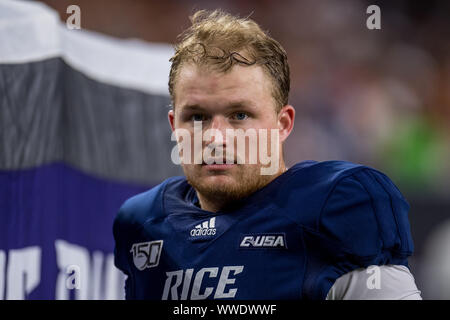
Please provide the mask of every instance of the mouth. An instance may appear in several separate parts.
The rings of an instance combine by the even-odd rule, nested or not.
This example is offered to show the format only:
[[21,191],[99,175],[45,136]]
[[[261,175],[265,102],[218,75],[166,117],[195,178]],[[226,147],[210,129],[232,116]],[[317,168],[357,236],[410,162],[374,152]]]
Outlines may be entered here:
[[[217,159],[206,159],[209,161],[203,161],[202,163],[202,167],[204,167],[209,170],[226,170],[231,168],[237,165],[237,164],[236,160],[228,160],[228,164],[226,159],[222,159],[222,161],[220,161]],[[216,163],[218,162],[223,162],[221,163]]]
[[220,172],[228,171],[229,170],[236,166],[236,164],[206,164],[202,165],[202,168],[206,169],[207,171]]

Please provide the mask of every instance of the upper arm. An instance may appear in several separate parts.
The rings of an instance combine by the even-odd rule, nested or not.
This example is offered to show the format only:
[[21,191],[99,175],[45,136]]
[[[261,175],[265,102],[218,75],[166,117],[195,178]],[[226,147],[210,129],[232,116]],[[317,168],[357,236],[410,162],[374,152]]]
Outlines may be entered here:
[[371,266],[368,268],[362,268],[351,271],[338,278],[328,293],[326,300],[421,300],[421,293],[417,287],[413,276],[407,267],[400,265],[386,265],[382,266]]
[[316,235],[308,236],[307,243],[312,251],[319,252],[310,264],[308,281],[306,287],[306,295],[313,299],[324,299],[332,286],[338,278],[357,269],[366,268],[372,265],[399,265],[408,266],[408,257],[413,253],[413,244],[408,217],[409,205],[394,184],[384,174],[369,168],[365,168],[354,172],[338,180],[323,205],[319,218]]

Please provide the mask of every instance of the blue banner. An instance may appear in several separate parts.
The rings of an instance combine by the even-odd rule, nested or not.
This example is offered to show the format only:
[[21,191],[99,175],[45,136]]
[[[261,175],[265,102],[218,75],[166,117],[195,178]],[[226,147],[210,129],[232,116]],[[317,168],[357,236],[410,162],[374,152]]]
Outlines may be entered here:
[[26,170],[0,171],[0,299],[123,299],[123,275],[114,267],[113,256],[114,242],[112,232],[113,220],[121,204],[131,196],[149,188],[147,187],[113,182],[90,176],[62,163],[55,163]]

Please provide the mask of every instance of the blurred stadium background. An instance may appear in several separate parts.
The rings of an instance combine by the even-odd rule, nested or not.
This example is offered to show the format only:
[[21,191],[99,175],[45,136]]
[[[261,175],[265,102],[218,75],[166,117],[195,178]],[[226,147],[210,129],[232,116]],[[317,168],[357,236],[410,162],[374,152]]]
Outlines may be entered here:
[[[166,87],[171,49],[177,35],[189,25],[188,16],[196,9],[223,9],[242,16],[250,16],[282,44],[287,51],[291,69],[291,88],[290,103],[296,107],[297,116],[294,131],[287,143],[286,153],[288,166],[307,159],[321,160],[340,159],[367,164],[388,174],[411,204],[410,218],[416,248],[410,266],[425,299],[450,299],[450,41],[450,1],[374,1],[354,0],[260,1],[216,0],[192,1],[46,0],[42,2],[0,0],[0,299],[122,299],[122,277],[112,266],[113,241],[111,232],[112,220],[120,204],[131,195],[140,192],[181,171],[170,162],[171,141],[166,116],[170,104]],[[368,30],[366,7],[375,3],[381,7],[381,30]],[[68,6],[74,4],[81,8],[81,30],[70,30],[65,27]],[[81,289],[71,291],[69,282],[74,270],[66,270],[69,265],[78,265],[82,270]]]

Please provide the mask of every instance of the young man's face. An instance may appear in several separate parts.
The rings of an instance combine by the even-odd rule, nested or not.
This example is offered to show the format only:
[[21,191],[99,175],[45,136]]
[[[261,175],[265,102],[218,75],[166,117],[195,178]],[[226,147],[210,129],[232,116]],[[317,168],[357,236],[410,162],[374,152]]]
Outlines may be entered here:
[[[272,92],[272,83],[260,66],[244,66],[236,65],[227,73],[213,71],[191,64],[183,65],[178,75],[174,90],[175,94],[174,109],[169,112],[169,121],[173,130],[182,129],[189,132],[191,137],[191,151],[192,155],[190,163],[182,163],[183,170],[189,183],[203,196],[211,198],[219,197],[225,200],[239,199],[252,193],[265,185],[284,170],[284,163],[282,157],[281,142],[285,140],[292,129],[294,117],[294,109],[290,106],[285,106],[278,114]],[[203,164],[194,164],[195,145],[194,127],[201,123],[201,131],[196,131],[197,136],[201,133],[206,134],[208,129],[219,130],[223,139],[212,136],[202,140],[201,148],[197,148],[197,157],[201,151]],[[237,139],[230,132],[237,134],[239,129],[250,136],[255,133],[254,138]],[[209,154],[218,162],[218,156],[224,164],[207,164]],[[261,167],[268,169],[269,165],[271,169],[262,174]],[[226,159],[232,148],[233,152],[231,159]],[[267,143],[263,143],[261,135],[265,135]],[[270,159],[271,164],[261,163]],[[218,149],[223,149],[221,157]]]

